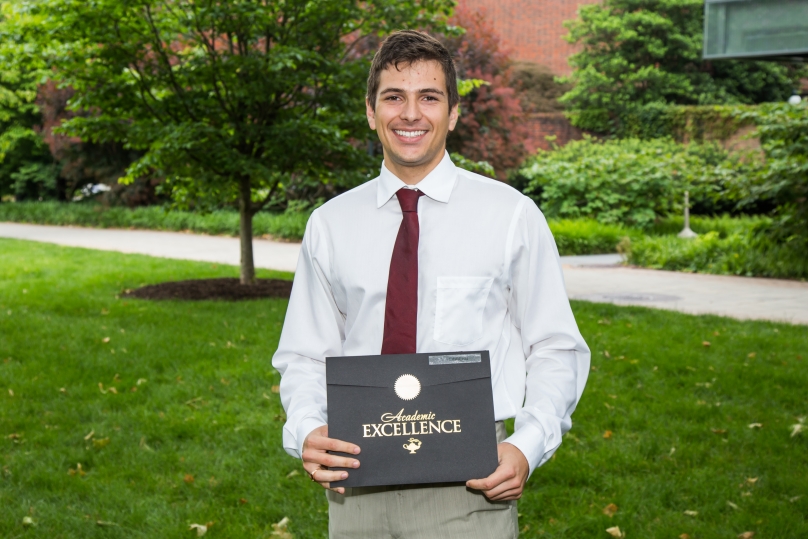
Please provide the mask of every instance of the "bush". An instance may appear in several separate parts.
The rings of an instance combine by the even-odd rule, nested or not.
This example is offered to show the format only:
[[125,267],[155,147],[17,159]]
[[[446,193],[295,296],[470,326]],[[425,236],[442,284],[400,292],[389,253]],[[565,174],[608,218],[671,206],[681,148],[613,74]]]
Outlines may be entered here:
[[[715,217],[691,216],[690,226],[693,231],[699,234],[705,234],[711,232],[716,232],[720,238],[725,238],[735,233],[746,232],[753,229],[757,230],[768,225],[772,221],[765,217],[752,217],[748,216],[734,217],[726,215]],[[674,216],[657,221],[644,232],[648,235],[655,236],[669,235],[676,236],[684,227],[684,220],[682,216]]]
[[612,253],[616,252],[617,246],[625,236],[639,237],[642,233],[635,229],[628,229],[622,226],[602,224],[593,219],[564,219],[547,221],[554,237],[560,255],[578,255]]
[[[625,255],[629,264],[658,269],[716,274],[798,279],[808,279],[808,257],[805,252],[790,245],[777,244],[767,238],[766,231],[771,221],[763,218],[741,220],[723,218],[713,220],[714,228],[693,239],[683,239],[672,235],[635,237],[621,242],[620,249]],[[709,228],[710,220],[703,220],[700,226],[692,226],[693,230]]]
[[730,155],[714,143],[681,145],[670,139],[641,140],[633,139],[598,141],[587,137],[552,151],[540,151],[524,165],[520,172],[527,182],[525,193],[534,198],[548,218],[592,218],[604,224],[619,224],[646,229],[661,218],[682,212],[683,192],[689,189],[692,202],[708,209],[718,209],[720,200],[726,199],[728,186],[736,182],[749,168],[740,158]]
[[[185,211],[168,211],[165,207],[151,206],[132,209],[120,207],[104,207],[99,205],[51,202],[0,203],[0,221],[26,222],[40,224],[86,226],[102,228],[132,228],[175,231],[183,231],[187,230],[199,233],[237,236],[239,232],[239,215],[236,211],[222,210],[206,213],[197,213]],[[301,240],[311,210],[293,207],[283,213],[276,214],[260,212],[254,216],[253,226],[254,236],[269,235],[279,239],[290,240]]]

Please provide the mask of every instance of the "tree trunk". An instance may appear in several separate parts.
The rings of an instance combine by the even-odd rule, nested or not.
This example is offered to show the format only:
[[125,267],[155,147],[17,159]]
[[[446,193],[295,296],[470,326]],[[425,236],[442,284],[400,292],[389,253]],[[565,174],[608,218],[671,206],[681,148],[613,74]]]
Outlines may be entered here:
[[253,215],[251,199],[251,183],[249,177],[244,176],[240,179],[239,186],[240,239],[241,264],[240,265],[240,280],[241,284],[253,284],[255,280],[255,274],[252,238],[253,234],[252,229],[252,221]]

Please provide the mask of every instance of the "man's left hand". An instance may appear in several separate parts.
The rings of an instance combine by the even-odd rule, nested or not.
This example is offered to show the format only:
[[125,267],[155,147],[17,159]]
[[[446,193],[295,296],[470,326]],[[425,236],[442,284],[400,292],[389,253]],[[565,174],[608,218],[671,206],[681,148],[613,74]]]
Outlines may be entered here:
[[479,490],[491,501],[499,501],[518,500],[522,495],[524,486],[529,474],[529,464],[522,452],[516,447],[508,443],[501,443],[497,445],[499,465],[496,470],[486,478],[467,481],[466,486],[472,489]]

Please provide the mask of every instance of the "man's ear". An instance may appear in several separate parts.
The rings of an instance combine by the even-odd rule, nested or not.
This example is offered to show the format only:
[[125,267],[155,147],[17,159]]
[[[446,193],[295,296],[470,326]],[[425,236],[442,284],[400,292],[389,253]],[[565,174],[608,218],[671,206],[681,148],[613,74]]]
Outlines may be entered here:
[[459,116],[459,102],[450,110],[449,117],[449,124],[448,129],[451,133],[455,129]]
[[366,114],[368,122],[370,129],[375,131],[376,127],[375,112],[368,99],[366,97]]

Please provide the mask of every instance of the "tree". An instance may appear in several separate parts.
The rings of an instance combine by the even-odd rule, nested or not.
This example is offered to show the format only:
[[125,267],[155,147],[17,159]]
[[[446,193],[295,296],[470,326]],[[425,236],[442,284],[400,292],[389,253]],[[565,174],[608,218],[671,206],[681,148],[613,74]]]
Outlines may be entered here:
[[360,181],[371,161],[362,142],[367,138],[363,102],[369,57],[356,52],[364,38],[400,28],[439,26],[451,8],[450,0],[287,0],[283,2],[235,0],[100,0],[90,3],[73,0],[19,0],[13,7],[14,22],[35,46],[30,53],[45,58],[59,87],[72,87],[71,109],[84,112],[62,123],[62,132],[95,143],[116,142],[143,153],[127,170],[124,182],[155,174],[165,177],[165,188],[178,204],[237,204],[240,212],[241,283],[253,283],[252,218],[262,207],[283,199],[285,191],[316,178],[321,182],[343,184]]
[[613,132],[619,129],[619,118],[625,111],[651,103],[678,104],[748,104],[786,100],[791,94],[799,72],[789,67],[768,62],[731,60],[707,61],[701,60],[703,36],[703,0],[604,0],[603,2],[579,7],[579,19],[566,23],[570,31],[567,40],[582,47],[580,52],[570,57],[569,62],[575,73],[562,80],[575,84],[560,100],[567,105],[573,124],[598,132]]
[[528,153],[534,149],[529,138],[519,94],[510,85],[510,60],[506,51],[500,48],[499,39],[492,26],[480,12],[474,12],[464,7],[458,7],[449,22],[466,30],[462,35],[445,35],[442,40],[455,57],[459,78],[469,80],[484,80],[488,84],[478,85],[460,99],[461,114],[456,128],[447,138],[448,151],[456,152],[473,161],[484,161],[492,164],[498,178],[504,179],[508,170],[517,167]]
[[21,34],[5,24],[11,7],[5,4],[0,9],[0,89],[0,196],[11,195],[21,199],[55,195],[56,181],[56,166],[49,154],[48,149],[33,127],[42,120],[36,103],[37,87],[44,66],[40,59],[34,58],[25,61],[17,54],[24,45]]
[[749,175],[739,185],[743,206],[750,205],[761,199],[771,199],[776,205],[773,223],[765,233],[775,241],[790,245],[804,260],[808,258],[808,106],[804,103],[795,106],[781,103],[763,106],[743,114],[758,125],[757,131],[765,157],[757,175]]

